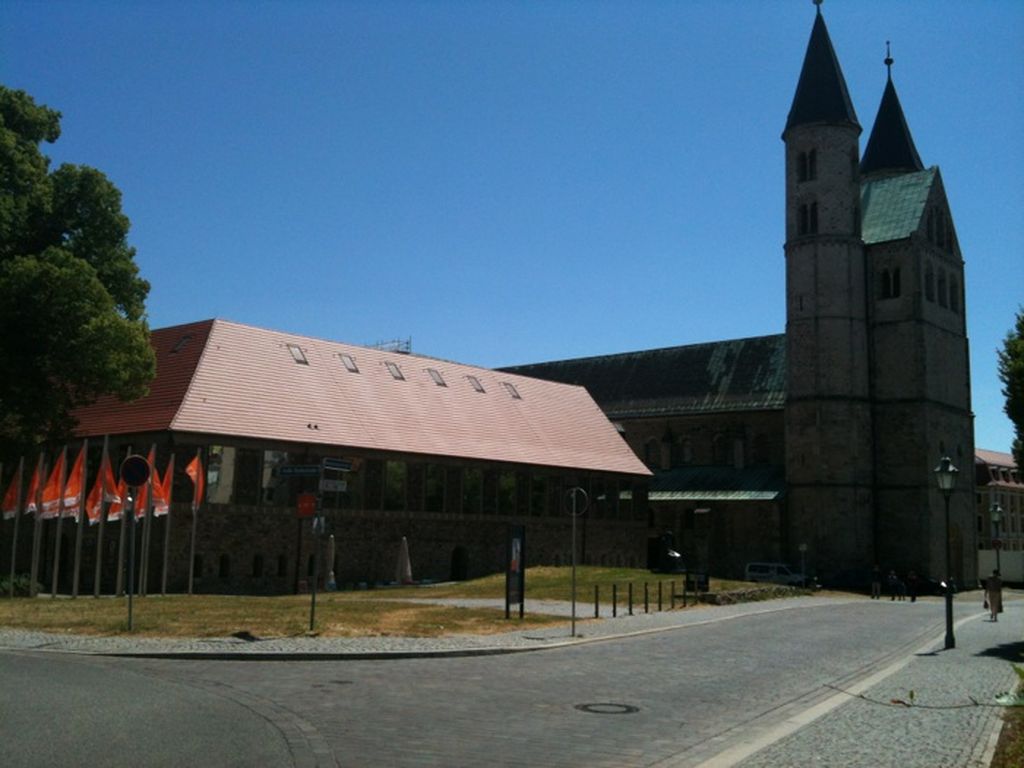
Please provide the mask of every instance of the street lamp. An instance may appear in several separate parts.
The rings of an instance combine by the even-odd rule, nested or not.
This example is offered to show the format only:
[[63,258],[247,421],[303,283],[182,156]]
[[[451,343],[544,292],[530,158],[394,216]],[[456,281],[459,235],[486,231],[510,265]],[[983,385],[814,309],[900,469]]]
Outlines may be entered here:
[[990,508],[990,518],[992,523],[995,527],[995,540],[993,543],[993,547],[996,551],[997,562],[996,567],[1001,573],[1000,554],[1002,544],[1000,536],[1001,531],[1000,527],[1003,511],[999,503],[995,501]]
[[951,567],[950,516],[950,497],[956,482],[956,476],[959,470],[954,466],[948,456],[943,456],[934,471],[939,490],[943,493],[945,508],[945,545],[946,549],[945,562],[945,588],[946,624],[945,649],[955,649],[955,640],[953,628],[953,589]]

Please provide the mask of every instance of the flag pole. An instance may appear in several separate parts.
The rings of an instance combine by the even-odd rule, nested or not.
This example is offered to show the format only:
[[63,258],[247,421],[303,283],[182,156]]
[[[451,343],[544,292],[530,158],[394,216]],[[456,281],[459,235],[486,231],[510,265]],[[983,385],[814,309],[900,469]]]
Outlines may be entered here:
[[36,491],[33,538],[32,555],[29,592],[31,597],[38,595],[37,582],[40,562],[42,538],[41,497],[46,475],[46,460],[41,452],[37,468],[40,472],[38,487]]
[[148,595],[148,577],[150,561],[150,553],[151,535],[154,501],[154,484],[153,477],[156,472],[156,444],[152,443],[150,454],[153,458],[150,468],[150,474],[147,484],[148,491],[146,495],[146,502],[143,510],[142,549],[140,561],[139,594],[144,597]]
[[[127,505],[127,490],[126,493],[126,498],[122,500],[119,533],[119,539],[117,559],[116,596],[120,597],[124,595],[124,564],[126,527],[127,527],[125,518]],[[132,455],[132,446],[129,445],[125,456]]]
[[[197,524],[199,508],[201,501],[199,497],[200,486],[199,477],[194,480],[192,507],[192,520],[190,541],[189,560],[188,594],[193,595],[194,577],[195,553],[197,530]],[[201,447],[197,447],[196,452],[196,456],[201,467]]]
[[63,518],[63,502],[67,473],[67,444],[62,450],[62,465],[58,485],[59,493],[58,498],[56,534],[54,548],[54,561],[52,571],[51,598],[55,598],[57,593],[57,585],[59,577],[62,528]]
[[83,519],[85,515],[85,503],[88,472],[87,474],[88,454],[88,438],[84,438],[81,450],[83,459],[81,483],[79,490],[78,499],[77,530],[76,535],[72,595],[72,599],[77,598],[79,591],[81,558],[83,534]]
[[15,567],[16,559],[19,521],[23,499],[22,495],[22,491],[24,484],[24,455],[19,458],[18,474],[17,499],[16,501],[14,527],[11,550],[11,561],[9,587],[9,595],[13,600],[14,594],[14,585],[16,573]]
[[[94,573],[94,598],[100,597],[102,571],[104,535],[107,509],[106,504],[106,489],[102,488],[100,496],[100,513],[98,525],[96,552],[96,559]],[[102,485],[104,474],[105,464],[109,463],[108,449],[109,435],[105,435],[99,473],[97,480]]]
[[169,462],[169,472],[165,470],[165,476],[163,484],[163,491],[166,497],[167,509],[165,520],[163,551],[163,562],[161,584],[161,594],[165,596],[167,592],[169,549],[173,492],[175,460],[175,455],[172,450]]

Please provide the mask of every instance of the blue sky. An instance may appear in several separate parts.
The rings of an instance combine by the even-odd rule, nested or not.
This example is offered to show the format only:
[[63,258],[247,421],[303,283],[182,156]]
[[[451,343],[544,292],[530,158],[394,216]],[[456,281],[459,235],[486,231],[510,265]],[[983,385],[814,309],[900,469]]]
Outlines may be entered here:
[[[783,129],[815,12],[810,0],[688,0],[684,2],[126,2],[6,2],[0,18],[0,80],[63,112],[63,136],[46,151],[55,160],[99,167],[122,191],[142,274],[153,284],[147,307],[152,328],[214,317],[352,343],[411,337],[415,352],[488,367],[777,333],[784,331]],[[885,84],[885,41],[892,40],[894,80],[923,162],[941,167],[966,265],[966,294],[978,446],[1006,451],[1012,438],[995,369],[995,354],[1024,298],[1024,7],[1016,0],[826,0],[823,10],[866,140]]]

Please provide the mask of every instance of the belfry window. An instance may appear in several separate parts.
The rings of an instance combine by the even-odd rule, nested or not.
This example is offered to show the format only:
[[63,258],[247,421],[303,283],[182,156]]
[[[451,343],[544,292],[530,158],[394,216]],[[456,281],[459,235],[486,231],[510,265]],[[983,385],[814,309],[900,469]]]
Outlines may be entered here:
[[816,150],[813,149],[808,152],[800,152],[797,156],[797,179],[799,183],[816,179]]
[[808,234],[809,228],[809,217],[808,206],[805,204],[800,204],[798,212],[798,235],[804,235]]
[[818,206],[816,202],[810,204],[809,213],[809,234],[817,234],[818,230]]
[[888,269],[883,269],[881,273],[881,277],[880,296],[882,300],[892,298],[893,294],[892,287],[892,276]]
[[938,284],[937,288],[938,294],[938,302],[940,306],[945,307],[947,306],[947,284],[945,271],[940,269],[938,276]]

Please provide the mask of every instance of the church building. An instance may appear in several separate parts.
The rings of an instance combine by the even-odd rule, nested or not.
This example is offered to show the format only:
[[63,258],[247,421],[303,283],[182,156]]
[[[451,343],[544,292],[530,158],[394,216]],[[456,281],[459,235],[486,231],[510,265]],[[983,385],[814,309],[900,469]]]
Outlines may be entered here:
[[[649,536],[670,534],[690,566],[722,576],[740,576],[745,562],[782,560],[803,567],[827,583],[857,585],[874,566],[942,578],[949,546],[950,570],[960,583],[977,574],[977,536],[973,522],[973,435],[962,257],[939,168],[922,163],[895,90],[890,56],[881,102],[863,153],[860,149],[861,128],[819,5],[784,129],[786,323],[785,334],[518,366],[509,371],[585,386],[654,473],[649,494]],[[950,500],[948,535],[944,503],[932,471],[945,455],[961,470]]]

